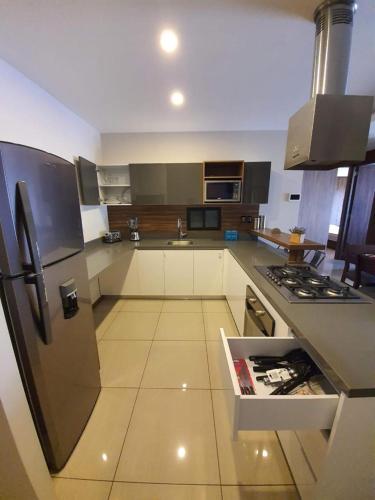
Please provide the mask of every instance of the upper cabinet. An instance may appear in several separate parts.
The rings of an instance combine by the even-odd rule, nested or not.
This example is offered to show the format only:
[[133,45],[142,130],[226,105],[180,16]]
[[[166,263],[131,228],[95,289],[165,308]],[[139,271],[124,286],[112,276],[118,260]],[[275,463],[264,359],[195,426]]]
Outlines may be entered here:
[[190,205],[201,204],[203,198],[202,165],[201,163],[180,163],[176,164],[167,164],[167,200],[168,204],[175,205],[179,204],[184,205]]
[[98,177],[100,197],[102,204],[111,205],[127,205],[131,204],[131,196],[129,166],[127,165],[104,165],[102,166],[98,166]]
[[130,180],[132,187],[132,202],[136,205],[162,205],[167,204],[167,169],[165,164],[130,164]]
[[271,162],[245,162],[244,178],[243,185],[243,203],[256,204],[261,204],[268,203],[269,188],[271,167]]
[[97,174],[97,165],[89,161],[82,157],[79,157],[77,163],[79,183],[80,187],[81,203],[83,205],[100,205],[100,198]]
[[86,205],[97,205],[101,204],[110,205],[127,205],[131,204],[130,178],[128,165],[107,165],[99,166],[81,157],[80,156],[77,163],[81,197],[81,204]]
[[202,174],[202,165],[199,163],[186,163],[166,164],[130,164],[130,180],[132,187],[132,202],[136,205],[178,205],[201,204],[203,195]]

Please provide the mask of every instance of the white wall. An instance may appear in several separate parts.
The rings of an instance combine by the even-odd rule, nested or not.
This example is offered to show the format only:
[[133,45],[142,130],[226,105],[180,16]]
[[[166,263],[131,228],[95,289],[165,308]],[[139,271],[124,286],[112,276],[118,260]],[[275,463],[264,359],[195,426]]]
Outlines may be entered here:
[[26,498],[33,500],[51,500],[55,498],[52,483],[34,425],[23,387],[5,319],[2,306],[0,301],[0,434],[1,438],[0,453],[0,498],[8,498],[14,500],[22,500]]
[[298,218],[299,202],[286,202],[287,193],[301,193],[302,172],[287,172],[283,170],[287,131],[251,131],[246,132],[159,133],[102,134],[102,159],[104,163],[177,162],[198,162],[206,160],[234,160],[257,161],[272,161],[272,166],[269,201],[268,205],[261,206],[261,212],[267,216],[267,227],[278,227],[283,230],[297,224]]
[[[38,148],[62,157],[72,162],[80,155],[94,162],[99,162],[101,158],[101,141],[99,132],[76,115],[49,94],[4,61],[0,59],[0,140],[23,144]],[[98,237],[107,230],[108,224],[106,207],[81,207],[82,218],[85,242]]]

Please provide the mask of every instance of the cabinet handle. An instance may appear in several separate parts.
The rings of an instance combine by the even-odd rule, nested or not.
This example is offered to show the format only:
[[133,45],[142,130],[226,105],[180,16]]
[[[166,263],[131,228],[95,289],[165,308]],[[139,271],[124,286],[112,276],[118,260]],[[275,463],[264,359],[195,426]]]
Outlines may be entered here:
[[247,301],[248,299],[248,303],[253,304],[257,302],[257,299],[253,298],[248,298]]
[[265,311],[263,310],[259,310],[255,311],[255,316],[257,317],[261,317],[265,315]]

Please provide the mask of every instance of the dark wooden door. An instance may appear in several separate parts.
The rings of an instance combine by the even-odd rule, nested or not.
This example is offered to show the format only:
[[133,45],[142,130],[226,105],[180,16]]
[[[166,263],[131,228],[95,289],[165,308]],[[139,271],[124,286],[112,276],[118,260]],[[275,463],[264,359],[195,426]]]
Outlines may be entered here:
[[304,171],[303,178],[298,225],[305,228],[307,238],[322,244],[326,245],[328,237],[332,205],[336,186],[337,169],[326,171]]
[[362,246],[375,244],[375,164],[371,164],[359,167],[356,182],[351,211],[349,217],[348,227],[346,241],[346,245],[357,245]]

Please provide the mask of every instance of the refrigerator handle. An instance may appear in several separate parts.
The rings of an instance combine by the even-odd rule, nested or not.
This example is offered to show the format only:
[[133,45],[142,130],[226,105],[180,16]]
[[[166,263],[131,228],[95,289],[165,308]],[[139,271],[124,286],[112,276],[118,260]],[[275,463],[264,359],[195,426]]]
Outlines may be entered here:
[[20,205],[23,217],[25,233],[31,260],[31,273],[25,275],[25,283],[35,285],[39,312],[41,335],[43,342],[47,345],[52,342],[52,330],[49,312],[48,301],[44,279],[43,271],[40,256],[39,249],[36,237],[36,230],[26,183],[23,180],[16,183],[18,192]]

